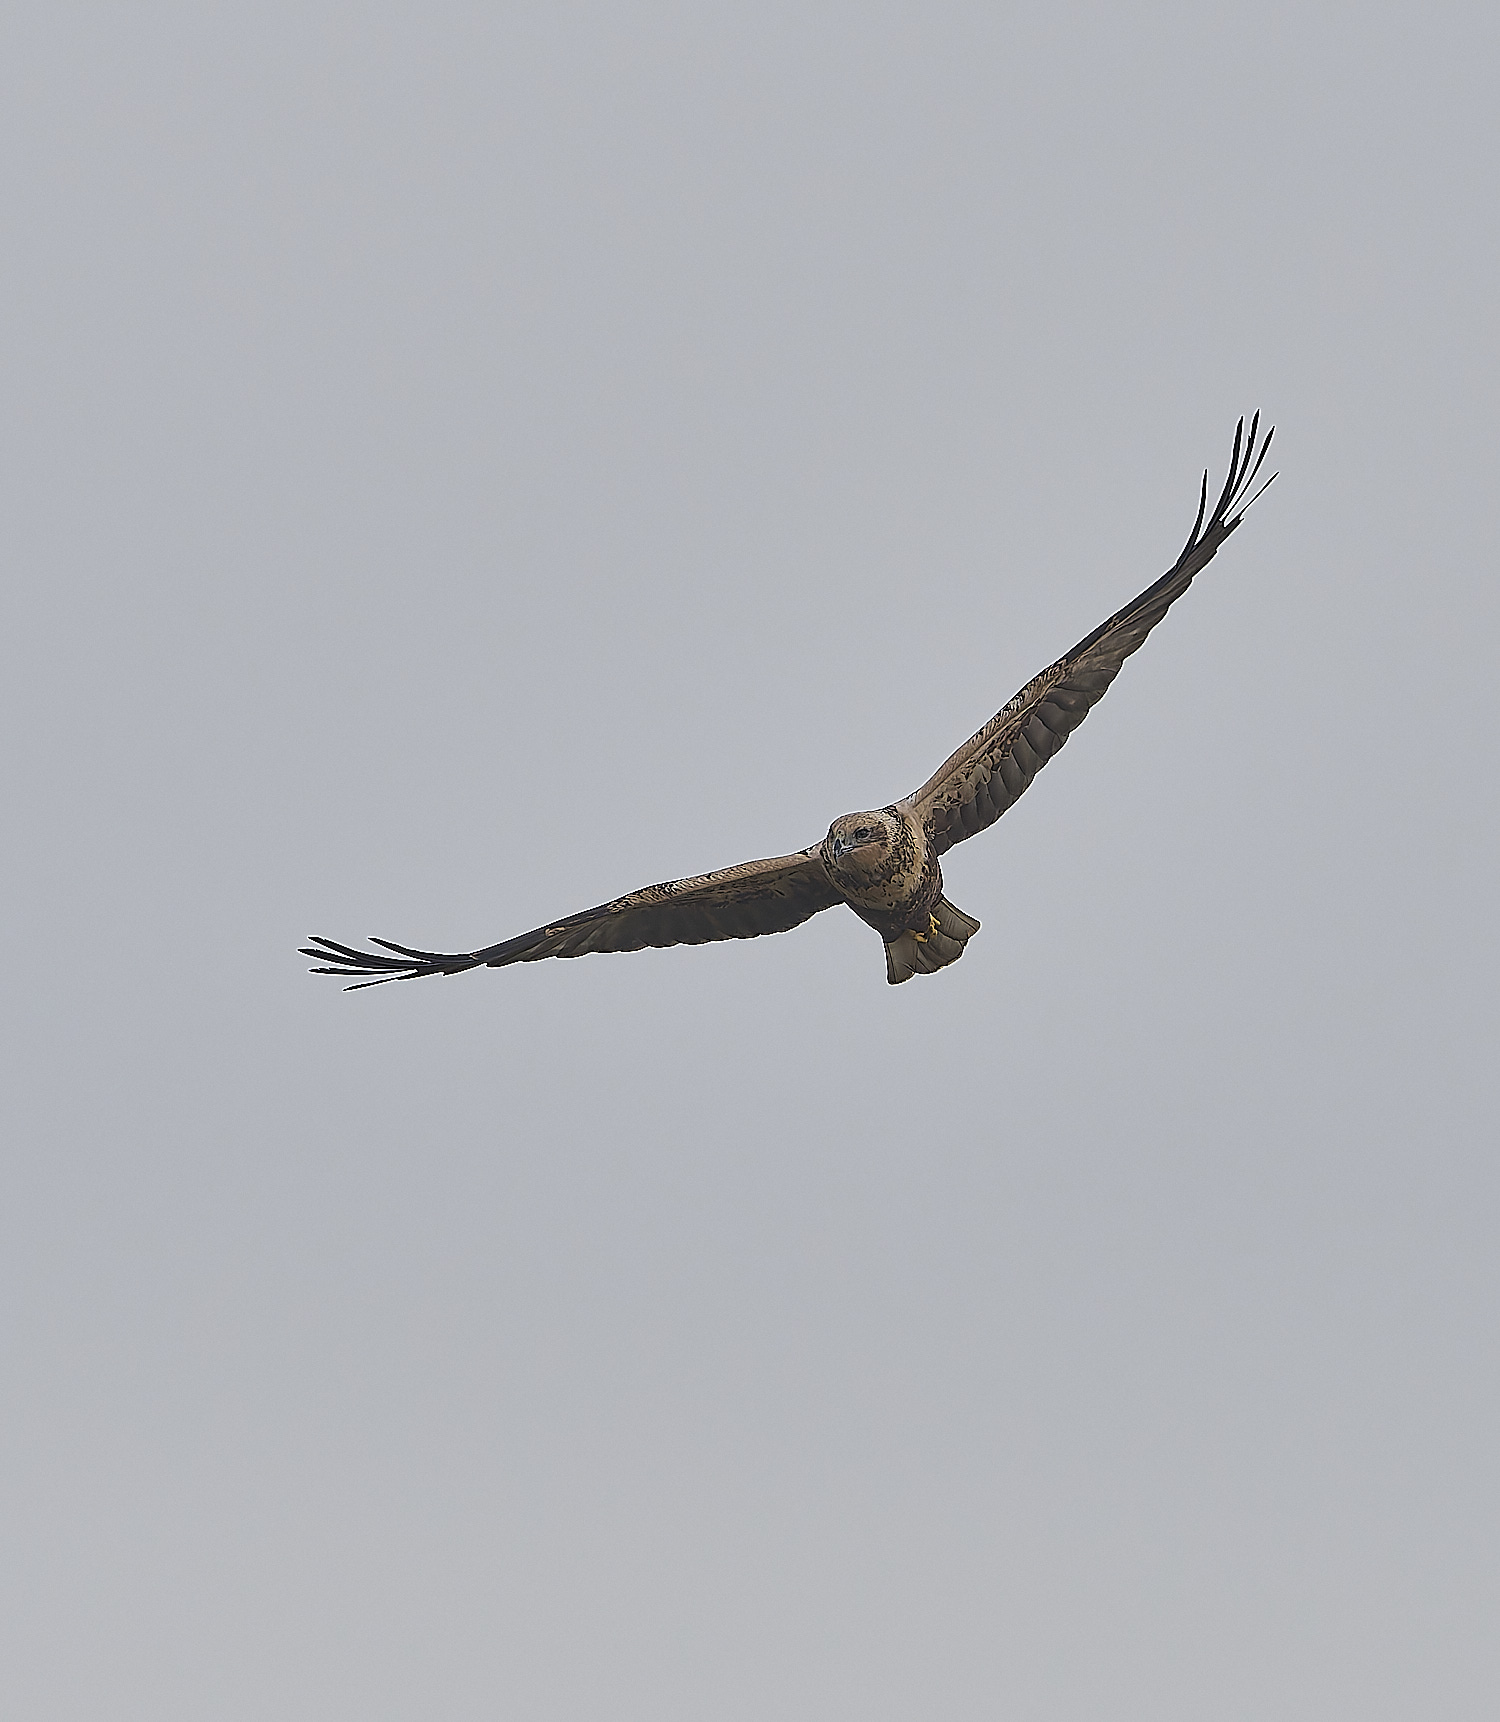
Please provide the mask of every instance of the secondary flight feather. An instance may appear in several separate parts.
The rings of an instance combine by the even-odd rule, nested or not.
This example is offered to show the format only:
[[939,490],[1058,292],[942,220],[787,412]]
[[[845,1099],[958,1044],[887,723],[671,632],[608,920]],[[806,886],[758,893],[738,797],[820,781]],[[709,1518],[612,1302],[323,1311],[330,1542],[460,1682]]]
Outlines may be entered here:
[[754,937],[791,930],[821,911],[844,904],[882,936],[892,985],[956,962],[980,924],[946,900],[939,856],[988,827],[1013,805],[1103,695],[1124,663],[1222,546],[1275,474],[1250,495],[1273,438],[1270,430],[1260,439],[1258,414],[1237,426],[1228,477],[1211,511],[1205,471],[1197,518],[1182,552],[1170,570],[1023,688],[916,792],[879,810],[839,816],[821,842],[792,855],[743,863],[705,875],[653,885],[483,949],[458,953],[427,952],[374,938],[369,952],[318,936],[301,953],[318,961],[312,972],[352,980],[350,990],[391,981],[560,957]]

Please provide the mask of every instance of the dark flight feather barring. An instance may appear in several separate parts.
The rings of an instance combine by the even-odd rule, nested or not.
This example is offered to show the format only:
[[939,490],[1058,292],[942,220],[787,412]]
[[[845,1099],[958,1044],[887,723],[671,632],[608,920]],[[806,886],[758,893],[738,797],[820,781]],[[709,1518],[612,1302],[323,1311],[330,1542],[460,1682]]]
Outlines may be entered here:
[[1169,571],[1024,687],[915,793],[882,809],[838,817],[821,842],[797,854],[743,863],[705,875],[653,885],[484,949],[461,953],[430,952],[372,939],[379,951],[364,951],[318,936],[301,953],[320,963],[312,972],[343,977],[358,987],[541,959],[748,938],[790,930],[822,911],[844,903],[882,936],[891,984],[943,968],[959,959],[980,924],[945,899],[939,859],[950,847],[990,826],[1011,807],[1105,692],[1121,667],[1216,553],[1275,475],[1249,495],[1272,441],[1270,429],[1258,442],[1259,413],[1237,427],[1228,477],[1211,512],[1205,472],[1197,518],[1181,555]]

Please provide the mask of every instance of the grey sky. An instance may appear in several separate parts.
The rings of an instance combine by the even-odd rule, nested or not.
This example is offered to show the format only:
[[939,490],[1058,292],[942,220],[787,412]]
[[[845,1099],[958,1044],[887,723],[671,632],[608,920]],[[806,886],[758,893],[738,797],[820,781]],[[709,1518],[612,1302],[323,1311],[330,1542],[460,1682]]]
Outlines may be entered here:
[[[1492,6],[291,6],[12,6],[0,46],[4,805],[7,1140],[0,1211],[0,1709],[32,1722],[595,1717],[612,1721],[1487,1718],[1500,1700],[1495,1084],[1496,20]],[[1282,477],[1029,796],[945,866],[951,897],[984,925],[955,969],[892,990],[875,937],[842,911],[781,939],[483,973],[345,996],[293,954],[311,931],[469,949],[636,886],[814,842],[834,815],[908,793],[1023,682],[1170,563],[1243,410],[1274,418]]]

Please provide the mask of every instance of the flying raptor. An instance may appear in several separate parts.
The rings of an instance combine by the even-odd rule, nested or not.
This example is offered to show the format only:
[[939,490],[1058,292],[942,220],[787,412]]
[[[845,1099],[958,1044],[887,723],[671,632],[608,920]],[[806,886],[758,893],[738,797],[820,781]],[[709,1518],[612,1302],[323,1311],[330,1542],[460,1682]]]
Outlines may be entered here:
[[441,954],[372,939],[379,952],[366,952],[318,936],[301,952],[321,964],[311,972],[344,977],[358,987],[521,962],[751,937],[787,931],[842,902],[879,934],[885,945],[888,981],[893,985],[957,962],[980,924],[945,898],[940,858],[949,848],[987,828],[1009,809],[1105,693],[1127,656],[1134,652],[1234,530],[1271,479],[1245,501],[1270,447],[1272,431],[1258,441],[1259,413],[1246,431],[1243,418],[1237,427],[1228,478],[1211,512],[1205,471],[1196,523],[1179,558],[1168,572],[1024,687],[915,793],[882,809],[839,816],[821,842],[792,855],[743,863],[701,876],[654,885],[483,949]]

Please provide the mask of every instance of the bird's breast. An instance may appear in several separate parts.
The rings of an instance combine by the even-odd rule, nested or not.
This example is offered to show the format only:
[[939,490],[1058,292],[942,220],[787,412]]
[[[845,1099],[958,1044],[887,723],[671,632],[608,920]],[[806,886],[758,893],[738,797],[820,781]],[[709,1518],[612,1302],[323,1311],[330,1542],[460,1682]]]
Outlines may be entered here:
[[890,842],[841,853],[824,853],[824,863],[836,888],[857,913],[889,939],[897,936],[909,925],[925,925],[925,915],[941,893],[942,883],[936,853],[921,823],[906,809],[894,807],[884,810]]

